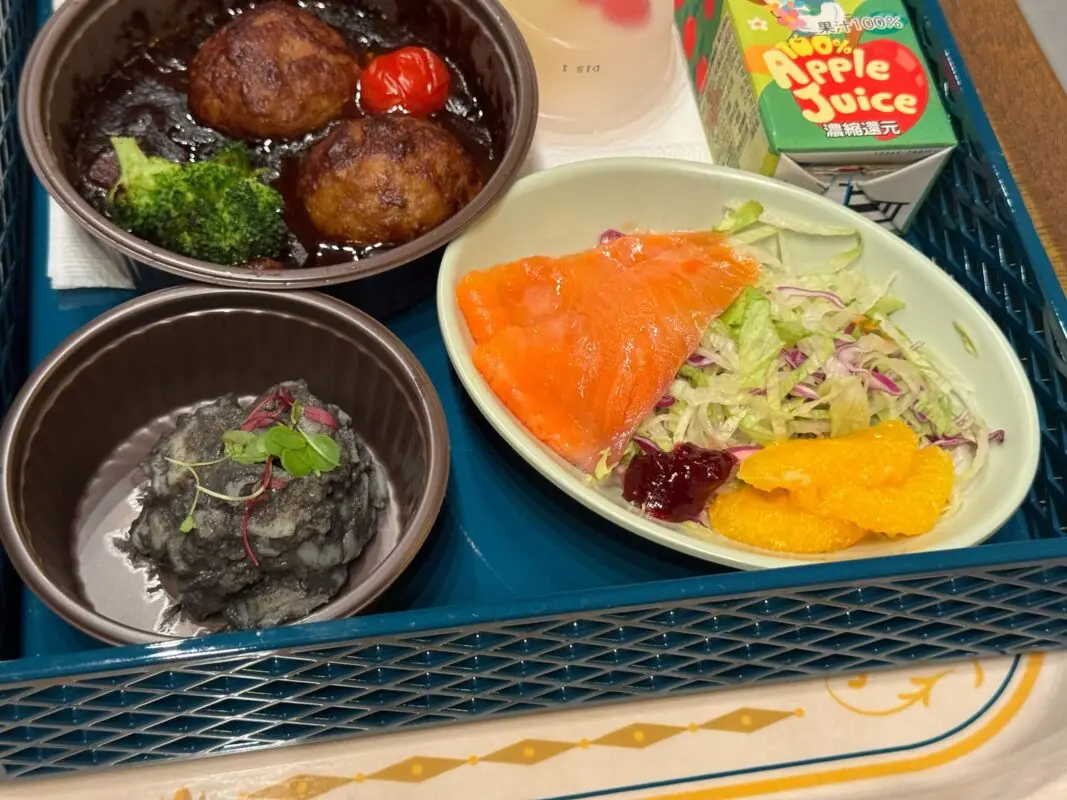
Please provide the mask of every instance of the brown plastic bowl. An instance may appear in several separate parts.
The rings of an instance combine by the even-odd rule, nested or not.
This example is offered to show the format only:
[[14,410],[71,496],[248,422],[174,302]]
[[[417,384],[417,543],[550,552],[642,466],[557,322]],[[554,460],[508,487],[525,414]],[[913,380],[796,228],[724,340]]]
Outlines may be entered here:
[[35,371],[16,399],[0,431],[0,542],[27,585],[66,621],[96,638],[118,644],[157,641],[201,633],[197,628],[164,630],[157,622],[166,598],[145,593],[146,579],[106,544],[111,532],[131,522],[136,514],[126,502],[138,484],[136,467],[178,412],[230,392],[251,397],[277,381],[304,377],[315,395],[344,409],[387,471],[393,498],[394,522],[386,526],[351,566],[349,580],[335,598],[303,621],[319,621],[350,616],[380,595],[408,565],[427,537],[442,505],[449,470],[448,435],[440,401],[427,376],[411,352],[383,326],[348,305],[318,293],[288,293],[189,286],[157,292],[114,308],[71,336]]
[[[401,18],[434,45],[463,64],[478,84],[490,125],[502,145],[494,171],[477,197],[451,219],[414,241],[359,261],[314,268],[253,272],[244,267],[224,266],[180,256],[132,235],[110,221],[80,195],[73,180],[68,138],[81,93],[105,76],[128,54],[133,44],[150,38],[195,15],[202,3],[173,0],[66,0],[41,30],[27,58],[19,94],[19,120],[21,136],[32,167],[49,194],[89,233],[138,262],[190,280],[224,286],[270,289],[295,289],[331,286],[376,275],[417,260],[444,246],[489,208],[517,178],[531,146],[538,113],[538,91],[534,64],[519,29],[496,0],[359,0],[364,7],[380,8],[387,16]],[[391,283],[386,290],[404,289]]]

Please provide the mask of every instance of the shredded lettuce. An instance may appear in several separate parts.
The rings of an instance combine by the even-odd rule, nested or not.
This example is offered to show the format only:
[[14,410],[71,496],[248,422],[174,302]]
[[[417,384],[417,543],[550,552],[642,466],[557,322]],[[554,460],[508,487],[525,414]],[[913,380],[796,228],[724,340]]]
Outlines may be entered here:
[[962,323],[956,320],[953,324],[959,336],[966,351],[973,356],[978,356],[978,352],[971,337]]
[[759,221],[782,230],[792,231],[806,235],[825,236],[856,236],[855,229],[848,227],[821,224],[764,210],[759,216]]
[[609,463],[610,450],[606,450],[601,453],[594,471],[593,477],[595,481],[601,481],[608,477],[612,471],[612,467]]
[[713,229],[718,232],[731,233],[753,226],[765,212],[762,205],[755,201],[748,201],[741,204],[729,207],[722,221]]
[[[891,320],[905,305],[892,292],[893,278],[875,281],[854,266],[863,253],[863,240],[853,228],[816,224],[765,210],[757,201],[730,204],[715,230],[728,234],[735,245],[761,261],[762,273],[706,331],[697,350],[698,358],[683,366],[668,392],[673,402],[647,416],[636,433],[666,450],[684,441],[711,449],[768,444],[785,438],[838,436],[891,419],[901,419],[919,433],[925,445],[948,445],[956,462],[959,487],[980,471],[987,456],[990,430],[977,414],[972,392],[962,379],[934,357],[923,342],[912,342]],[[970,337],[957,325],[969,353]],[[596,472],[607,474],[606,463]]]
[[871,412],[868,391],[859,377],[854,375],[826,380],[830,422],[830,437],[843,436],[869,426],[871,418]]
[[767,295],[749,296],[737,334],[740,367],[741,389],[757,389],[763,387],[768,379],[770,368],[778,358],[783,346],[783,341],[779,336],[774,324],[771,302]]

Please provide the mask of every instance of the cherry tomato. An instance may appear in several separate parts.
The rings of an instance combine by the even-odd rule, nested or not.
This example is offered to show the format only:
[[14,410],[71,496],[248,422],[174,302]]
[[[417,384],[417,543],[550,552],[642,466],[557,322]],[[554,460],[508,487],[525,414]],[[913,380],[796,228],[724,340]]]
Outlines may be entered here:
[[360,81],[362,106],[370,113],[381,113],[398,108],[417,116],[427,116],[443,109],[449,96],[451,79],[448,67],[443,60],[428,48],[411,46],[402,48],[375,58],[362,73]]

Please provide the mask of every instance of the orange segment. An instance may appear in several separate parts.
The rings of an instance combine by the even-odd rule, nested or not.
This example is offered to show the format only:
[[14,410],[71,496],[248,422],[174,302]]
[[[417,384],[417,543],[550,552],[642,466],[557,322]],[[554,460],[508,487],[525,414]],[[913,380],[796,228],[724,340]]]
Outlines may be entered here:
[[955,478],[952,457],[938,447],[918,448],[918,436],[900,421],[891,421],[835,439],[789,441],[770,446],[743,461],[738,476],[749,485],[740,490],[720,497],[708,508],[711,525],[718,533],[753,546],[797,553],[831,552],[854,545],[870,532],[914,536],[930,531],[946,509]]
[[743,461],[738,474],[741,480],[763,491],[778,489],[796,490],[808,487],[838,485],[879,486],[902,482],[912,470],[918,446],[918,436],[902,421],[893,420],[834,439],[795,439],[777,443],[753,454]]
[[709,508],[709,519],[712,529],[722,535],[753,547],[791,553],[810,554],[833,552],[853,546],[866,536],[867,532],[857,525],[847,521],[822,517],[806,512],[784,491],[765,493],[747,486],[738,490],[718,495]]
[[931,530],[945,510],[953,487],[955,475],[951,456],[940,448],[931,446],[918,451],[912,471],[901,484],[879,488],[868,488],[846,485],[831,485],[799,492],[795,495],[799,505],[809,511],[854,523],[868,530],[893,535],[917,536]]

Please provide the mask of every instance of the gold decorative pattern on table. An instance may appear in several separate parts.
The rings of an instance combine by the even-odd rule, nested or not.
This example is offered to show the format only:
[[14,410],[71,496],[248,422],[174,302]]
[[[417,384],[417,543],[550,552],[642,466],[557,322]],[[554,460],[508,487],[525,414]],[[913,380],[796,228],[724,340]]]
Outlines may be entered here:
[[707,722],[702,727],[706,729],[743,733],[749,733],[754,732],[792,716],[803,716],[802,710],[786,711],[752,708],[744,707]]
[[[834,688],[829,677],[824,681],[830,696],[837,704],[853,713],[865,716],[876,717],[890,716],[904,711],[916,705],[929,707],[934,689],[943,678],[955,672],[957,668],[949,668],[929,675],[912,676],[908,678],[910,688],[905,691],[899,691],[891,705],[865,706],[844,698],[840,692]],[[851,690],[858,692],[868,687],[868,676],[864,673],[860,673],[846,680],[847,687]],[[976,659],[972,663],[975,675],[974,689],[980,688],[984,680],[984,675],[981,665]]]
[[310,798],[318,796],[352,782],[350,778],[311,775],[299,775],[289,778],[285,782],[245,796],[250,800],[285,800],[304,797]]
[[594,744],[613,747],[625,747],[641,749],[654,745],[666,739],[686,731],[686,727],[651,724],[634,723],[623,728],[593,740]]
[[[1024,663],[1018,680],[1007,700],[988,714],[984,713],[976,718],[981,723],[963,736],[951,740],[947,746],[907,753],[901,758],[850,765],[833,765],[810,772],[804,771],[780,776],[748,778],[741,782],[656,795],[654,800],[736,800],[743,797],[757,797],[854,782],[889,778],[934,769],[970,755],[1001,733],[1015,718],[1034,690],[1045,658],[1042,653],[1032,653],[1024,657],[1017,656],[1015,664]],[[982,682],[984,674],[979,666],[976,670],[976,686]]]
[[[450,758],[415,755],[371,773],[350,776],[328,775],[298,775],[267,787],[240,795],[241,800],[310,800],[346,785],[368,781],[384,781],[420,783],[462,767],[475,767],[483,762],[519,766],[533,766],[572,750],[587,750],[593,747],[645,749],[682,734],[697,734],[710,731],[738,734],[751,734],[786,719],[803,717],[803,709],[783,710],[743,707],[701,723],[691,722],[687,725],[670,725],[636,722],[593,739],[583,738],[572,742],[546,739],[524,739],[485,755],[471,755],[465,758]],[[186,788],[175,793],[174,800],[193,800]]]
[[374,780],[379,780],[420,783],[438,776],[468,763],[468,760],[449,758],[415,756],[371,774],[367,778]]
[[477,759],[481,761],[518,765],[529,765],[536,764],[574,748],[574,743],[549,740],[533,739],[526,739]]

